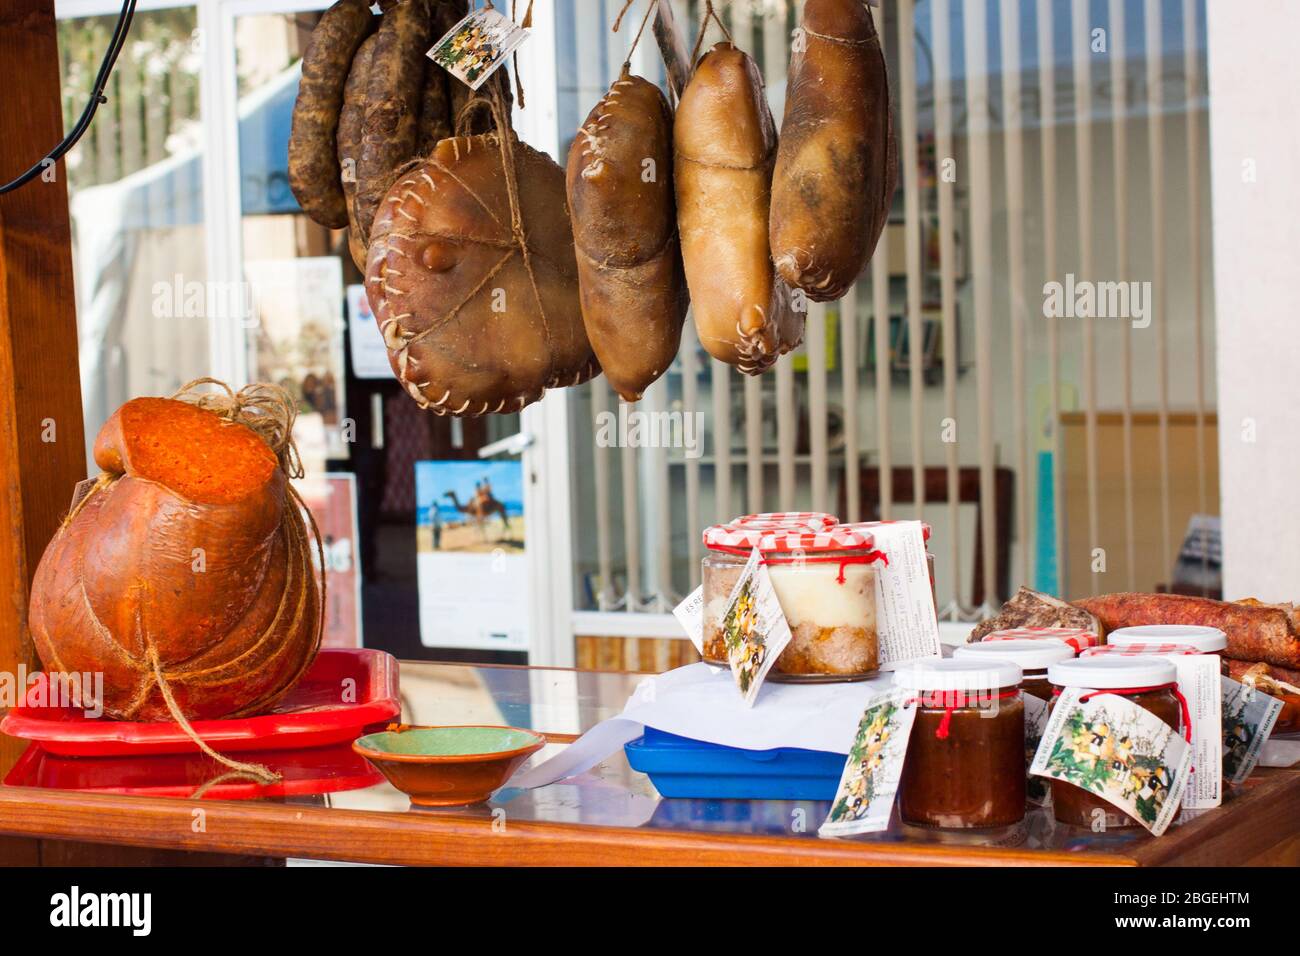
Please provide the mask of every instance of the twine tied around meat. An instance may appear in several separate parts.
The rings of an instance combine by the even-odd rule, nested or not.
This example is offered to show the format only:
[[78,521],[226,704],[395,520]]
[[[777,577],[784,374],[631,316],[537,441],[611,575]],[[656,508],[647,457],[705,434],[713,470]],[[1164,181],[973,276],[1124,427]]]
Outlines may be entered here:
[[[283,387],[268,383],[252,383],[236,392],[226,383],[212,377],[202,377],[190,381],[169,397],[174,400],[181,400],[212,412],[225,419],[244,425],[261,437],[276,455],[282,469],[291,480],[301,478],[306,474],[292,434],[298,412],[297,404]],[[200,386],[214,385],[221,391],[201,391]]]
[[[252,430],[271,448],[287,478],[290,505],[306,518],[316,546],[320,575],[319,628],[312,654],[307,656],[304,671],[319,649],[324,625],[326,602],[326,580],[323,538],[312,514],[292,480],[304,477],[305,470],[293,436],[293,428],[298,412],[297,403],[282,386],[269,383],[252,383],[236,392],[226,383],[212,377],[202,377],[186,383],[170,398],[188,402]],[[262,765],[239,761],[219,753],[209,746],[193,728],[175,700],[155,648],[150,644],[149,658],[158,687],[174,720],[205,754],[231,770],[233,775],[247,776],[263,784],[276,783],[283,776]],[[200,391],[204,385],[216,386],[218,391]],[[206,785],[195,792],[199,797],[207,790]],[[301,671],[289,685],[301,677]]]
[[[456,135],[464,135],[470,117],[479,110],[489,110],[496,128],[494,132],[485,134],[489,142],[495,137],[501,157],[511,219],[511,242],[519,250],[537,305],[543,328],[549,342],[550,328],[522,221],[522,211],[514,149],[515,136],[510,124],[510,118],[500,86],[493,84],[489,96],[477,94],[464,105],[456,119]],[[420,335],[406,340],[408,344]],[[471,295],[476,294],[482,283]]]
[[[323,538],[312,514],[292,480],[302,478],[306,473],[292,433],[298,411],[296,402],[285,389],[275,384],[253,383],[237,391],[216,378],[204,377],[189,381],[169,398],[187,402],[229,421],[243,425],[259,436],[275,454],[280,468],[290,480],[285,483],[288,493],[285,518],[288,534],[300,548],[308,528],[314,541],[319,572],[319,624],[312,653],[306,657],[302,669],[285,686],[291,687],[314,658],[322,637],[326,605],[326,582]],[[219,779],[236,776],[252,779],[261,784],[277,783],[283,776],[262,765],[236,760],[214,750],[196,731],[176,701],[156,647],[148,639],[141,619],[145,597],[141,596],[137,616],[137,627],[146,646],[145,668],[150,672],[174,721],[202,752],[232,772]],[[102,472],[74,504],[64,521],[65,527],[95,494],[109,487],[123,476]],[[206,791],[206,785],[194,793],[196,798]],[[295,619],[302,617],[303,609],[294,611]],[[216,386],[216,391],[205,390],[203,386]]]
[[271,770],[263,765],[243,762],[221,754],[208,745],[192,726],[175,700],[163,671],[156,647],[151,644],[148,650],[148,656],[157,685],[174,720],[203,753],[236,773],[247,776],[263,784],[270,784],[282,780],[282,775]]
[[[514,75],[516,86],[516,93],[520,108],[525,108],[525,93],[519,71],[518,64],[518,53],[516,48],[511,55],[514,71]],[[527,29],[532,26],[533,0],[529,0],[523,19],[518,25],[523,29]],[[513,22],[516,18],[517,0],[511,0],[511,13],[510,18]],[[483,10],[495,10],[493,0],[486,0]],[[462,111],[462,116],[470,104],[475,103],[473,98]],[[457,125],[458,120],[454,118],[453,126]]]

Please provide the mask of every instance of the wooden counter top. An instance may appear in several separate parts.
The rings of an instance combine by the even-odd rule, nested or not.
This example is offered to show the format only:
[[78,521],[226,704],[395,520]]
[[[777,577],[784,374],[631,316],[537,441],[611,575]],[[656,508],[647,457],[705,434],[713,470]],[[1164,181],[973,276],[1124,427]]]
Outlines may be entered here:
[[[487,805],[447,810],[414,810],[388,783],[336,793],[236,801],[119,794],[13,785],[0,786],[0,834],[217,853],[400,864],[463,865],[1084,865],[1089,866],[1293,864],[1300,858],[1300,771],[1261,769],[1219,809],[1197,814],[1156,839],[1133,829],[1103,834],[1057,825],[1042,811],[1033,812],[1022,827],[996,834],[941,833],[896,825],[885,833],[850,839],[822,839],[815,835],[828,804],[806,801],[705,801],[660,799],[646,777],[629,769],[621,751],[580,777],[532,791],[504,790]],[[578,733],[619,711],[640,676],[553,669],[406,663],[402,664],[403,718],[408,723],[507,723],[546,731],[555,741],[537,756],[543,759]],[[85,758],[77,758],[82,778],[94,783]]]

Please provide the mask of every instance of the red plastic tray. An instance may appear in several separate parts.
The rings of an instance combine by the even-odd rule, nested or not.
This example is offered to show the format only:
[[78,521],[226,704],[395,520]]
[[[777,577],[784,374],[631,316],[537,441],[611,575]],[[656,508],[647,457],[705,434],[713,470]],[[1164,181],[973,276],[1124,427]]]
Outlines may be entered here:
[[[31,744],[3,781],[6,786],[33,787],[88,792],[179,797],[190,797],[203,784],[227,772],[226,768],[202,754],[172,754],[91,758],[58,756],[45,751],[40,744]],[[206,799],[246,799],[329,793],[364,788],[383,782],[383,776],[352,750],[349,743],[299,750],[260,752],[256,761],[281,775],[281,781],[265,785],[249,780],[234,779],[213,786],[203,794]]]
[[[194,730],[219,753],[320,747],[356,739],[366,728],[389,721],[400,713],[398,662],[386,652],[367,649],[323,649],[297,686],[267,714],[237,719],[193,721]],[[0,732],[38,742],[47,753],[65,756],[105,756],[196,753],[199,749],[176,723],[119,721],[108,718],[87,718],[80,709],[57,707],[30,707],[23,705],[12,709],[0,722]],[[341,703],[345,687],[354,691],[356,702]],[[34,684],[29,697],[45,690]],[[43,672],[34,680],[44,682]]]

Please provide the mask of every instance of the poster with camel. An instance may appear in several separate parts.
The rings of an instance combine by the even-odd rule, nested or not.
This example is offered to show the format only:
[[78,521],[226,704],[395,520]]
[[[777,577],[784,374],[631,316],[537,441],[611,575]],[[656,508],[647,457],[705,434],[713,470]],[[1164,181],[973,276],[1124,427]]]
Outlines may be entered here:
[[527,648],[528,602],[522,464],[518,461],[418,461],[415,466],[417,568],[419,584],[421,639],[425,646],[514,650]]

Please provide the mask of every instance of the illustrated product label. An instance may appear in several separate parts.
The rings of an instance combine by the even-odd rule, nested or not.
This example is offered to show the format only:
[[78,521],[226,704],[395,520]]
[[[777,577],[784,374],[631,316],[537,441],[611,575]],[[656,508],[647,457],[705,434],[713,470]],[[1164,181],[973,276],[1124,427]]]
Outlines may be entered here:
[[1161,835],[1177,814],[1190,776],[1192,749],[1179,733],[1155,715],[1124,697],[1102,691],[1067,688],[1057,698],[1031,768],[1031,773],[1080,787],[1133,817],[1154,835]]
[[529,31],[513,23],[511,19],[489,6],[472,12],[441,37],[427,53],[430,58],[472,89],[476,91],[529,35]]
[[697,652],[703,654],[703,614],[704,606],[702,585],[693,591],[680,603],[673,609],[673,614],[684,630]]
[[887,554],[888,562],[876,564],[877,625],[882,669],[891,670],[904,663],[920,658],[940,656],[940,640],[921,521],[897,521],[872,527],[877,549]]
[[899,787],[908,744],[917,711],[915,692],[899,688],[894,688],[870,698],[860,720],[829,815],[818,831],[820,836],[841,836],[885,830],[888,826],[895,797]]
[[770,581],[770,576],[758,548],[754,548],[728,600],[722,621],[723,635],[732,674],[746,704],[751,707],[767,674],[793,636]]
[[[1023,693],[1025,731],[1026,765],[1027,772],[1031,766],[1046,727],[1049,709],[1047,702],[1027,693]],[[1050,788],[1047,781],[1042,777],[1029,776],[1027,780],[1027,800],[1035,805],[1045,806],[1050,804]]]
[[1222,702],[1222,760],[1224,777],[1233,784],[1240,784],[1246,780],[1259,761],[1261,750],[1283,708],[1283,701],[1260,692],[1252,686],[1221,676]]

